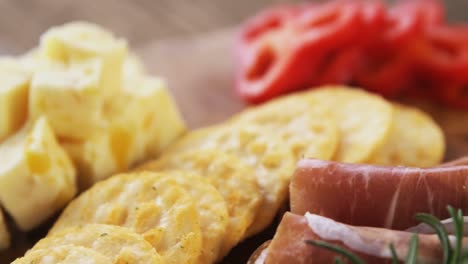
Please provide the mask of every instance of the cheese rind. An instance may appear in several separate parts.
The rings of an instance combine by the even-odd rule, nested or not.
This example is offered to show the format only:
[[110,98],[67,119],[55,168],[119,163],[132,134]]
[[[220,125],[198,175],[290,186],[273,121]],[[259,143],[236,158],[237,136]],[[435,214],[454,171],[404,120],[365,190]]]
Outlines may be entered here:
[[68,156],[57,142],[54,134],[50,127],[46,118],[42,117],[33,123],[28,125],[0,145],[0,155],[3,159],[0,168],[0,201],[6,211],[10,214],[21,230],[27,231],[37,226],[71,200],[76,193],[75,170]]
[[127,55],[127,44],[125,40],[116,38],[112,33],[94,24],[83,22],[73,22],[58,27],[54,27],[48,30],[41,38],[40,45],[40,49],[46,58],[64,63],[68,65],[81,62],[93,58],[97,58],[101,60],[103,65],[102,72],[102,89],[105,91],[106,97],[112,97],[114,93],[120,89],[122,85],[122,67],[124,60]]
[[20,65],[12,58],[0,58],[0,142],[21,128],[21,127],[25,122],[27,118],[29,82],[30,82],[30,76],[26,71],[22,70]]
[[30,105],[29,110],[30,114],[33,119],[43,115],[47,117],[53,129],[59,137],[74,139],[83,139],[89,137],[97,129],[106,125],[102,115],[102,110],[104,103],[102,91],[100,86],[101,78],[102,63],[98,60],[91,60],[82,64],[62,69],[46,70],[34,74],[31,84],[30,93]]

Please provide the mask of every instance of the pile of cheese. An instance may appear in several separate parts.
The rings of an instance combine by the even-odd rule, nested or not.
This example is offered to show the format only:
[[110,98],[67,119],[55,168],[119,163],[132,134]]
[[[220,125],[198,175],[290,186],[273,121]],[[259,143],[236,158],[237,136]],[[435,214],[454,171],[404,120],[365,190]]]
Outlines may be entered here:
[[[49,29],[41,38],[39,47],[20,57],[0,57],[0,204],[21,230],[27,231],[37,226],[71,200],[78,191],[119,171],[123,171],[138,162],[156,155],[165,147],[185,131],[185,125],[163,81],[147,75],[140,60],[128,52],[126,41],[93,24],[81,22],[76,22]],[[8,247],[8,235],[0,212],[0,247]]]

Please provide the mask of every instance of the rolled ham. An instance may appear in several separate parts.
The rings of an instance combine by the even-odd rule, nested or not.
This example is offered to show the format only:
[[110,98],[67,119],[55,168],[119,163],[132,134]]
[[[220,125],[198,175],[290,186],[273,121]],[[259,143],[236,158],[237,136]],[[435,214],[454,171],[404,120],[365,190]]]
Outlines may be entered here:
[[[309,245],[304,241],[309,240],[322,240],[342,247],[352,252],[364,260],[368,264],[379,264],[391,263],[391,253],[389,247],[390,243],[394,245],[399,260],[403,261],[406,257],[410,241],[413,233],[402,231],[398,231],[381,228],[363,227],[357,227],[339,223],[331,219],[320,216],[307,213],[305,216],[296,215],[291,213],[286,213],[283,218],[272,241],[262,254],[267,256],[262,258],[258,257],[256,261],[253,260],[249,263],[264,264],[323,264],[332,263],[337,254],[331,251]],[[442,263],[442,252],[437,235],[429,235],[419,234],[418,258],[418,262],[428,264]],[[468,241],[466,238],[463,242],[464,247],[468,244]],[[452,243],[454,238],[450,236]]]
[[401,167],[390,167],[366,165],[348,164],[310,159],[304,159],[299,162],[290,186],[291,211],[302,216],[307,212],[327,217],[343,223],[360,226],[380,227],[403,230],[418,224],[414,217],[416,213],[424,212],[434,215],[441,219],[445,219],[450,217],[447,211],[447,205],[462,209],[464,212],[468,212],[468,166],[458,166],[429,168],[425,169]]

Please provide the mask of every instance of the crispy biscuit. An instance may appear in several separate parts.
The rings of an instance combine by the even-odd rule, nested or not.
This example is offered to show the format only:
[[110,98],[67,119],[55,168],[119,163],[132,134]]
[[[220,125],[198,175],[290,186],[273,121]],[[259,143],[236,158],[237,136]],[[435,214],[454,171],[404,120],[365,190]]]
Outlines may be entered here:
[[257,125],[266,131],[273,131],[281,137],[294,154],[296,159],[304,157],[308,157],[327,160],[332,158],[338,146],[339,140],[338,129],[334,119],[325,109],[319,109],[309,104],[304,97],[296,95],[290,95],[273,100],[265,104],[245,110],[234,117],[231,121],[236,125],[241,125],[248,123]]
[[185,150],[210,149],[216,148],[225,151],[234,155],[253,168],[256,179],[262,193],[263,199],[258,212],[253,223],[248,229],[246,233],[246,237],[253,235],[261,231],[269,225],[273,220],[279,208],[287,200],[287,192],[289,181],[294,168],[294,154],[288,149],[284,147],[285,143],[281,138],[275,135],[275,131],[266,131],[257,125],[251,124],[245,124],[241,126],[233,126],[228,123],[225,126],[221,125],[205,128],[191,132],[174,144],[170,146],[167,152],[170,156]]
[[117,175],[103,181],[99,182],[70,203],[55,224],[49,234],[53,234],[64,228],[91,223],[109,224],[127,227],[140,234],[150,243],[163,258],[165,263],[196,263],[202,248],[200,227],[197,210],[193,199],[175,180],[160,173],[143,172]]
[[152,246],[140,235],[127,228],[118,226],[98,224],[89,224],[82,226],[77,226],[64,229],[42,239],[34,246],[32,250],[46,249],[58,246],[71,245],[83,247],[92,249],[112,260],[113,263],[143,264],[145,263],[152,264],[163,263],[161,257]]
[[191,195],[195,202],[197,208],[202,235],[202,243],[203,247],[199,258],[198,263],[214,263],[218,256],[221,246],[222,241],[225,235],[228,222],[228,215],[226,202],[216,188],[211,184],[209,180],[202,177],[198,174],[194,172],[178,170],[172,170],[170,171],[163,172],[164,175],[173,179]]
[[220,193],[226,202],[229,216],[228,228],[223,240],[221,248],[221,252],[218,259],[224,257],[243,237],[247,229],[252,223],[262,200],[262,196],[255,177],[254,169],[233,155],[217,149],[206,149],[200,150],[185,151],[174,155],[164,155],[159,159],[145,164],[137,169],[157,171],[171,169],[179,169],[197,172],[208,179]]
[[390,135],[385,145],[381,147],[369,161],[371,163],[386,165],[399,165],[419,167],[428,167],[435,166],[440,163],[443,158],[445,149],[445,142],[443,132],[430,116],[420,110],[414,108],[406,107],[402,105],[394,105],[395,114]]
[[70,245],[64,246],[58,246],[45,249],[38,250],[28,251],[24,257],[16,259],[12,264],[48,264],[52,263],[57,264],[84,264],[82,263],[91,264],[113,264],[112,261],[101,254],[93,250],[88,248]]
[[302,94],[314,107],[326,109],[334,117],[339,129],[341,141],[333,159],[341,162],[358,163],[366,162],[386,141],[390,132],[393,116],[393,110],[392,105],[379,96],[358,89],[342,86],[327,86]]

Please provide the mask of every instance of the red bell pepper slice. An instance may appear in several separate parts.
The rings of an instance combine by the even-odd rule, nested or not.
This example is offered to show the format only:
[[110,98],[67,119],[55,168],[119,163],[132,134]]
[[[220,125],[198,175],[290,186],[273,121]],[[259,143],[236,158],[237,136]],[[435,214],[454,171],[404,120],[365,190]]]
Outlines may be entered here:
[[318,71],[314,81],[313,85],[316,86],[331,84],[343,84],[350,83],[355,76],[358,66],[357,66],[364,56],[362,49],[359,47],[356,47],[338,51],[325,60],[325,65],[318,67]]
[[356,84],[367,89],[381,94],[387,97],[393,97],[398,96],[411,81],[411,73],[412,69],[409,55],[402,53],[395,53],[393,54],[386,54],[378,58],[374,56],[364,61],[361,66],[362,67],[358,72],[355,77]]
[[428,28],[425,38],[420,40],[414,51],[418,68],[426,74],[427,78],[434,79],[434,78],[448,81],[453,80],[457,80],[468,75],[468,27],[461,26],[439,26]]
[[236,80],[236,89],[240,96],[251,103],[259,103],[286,92],[307,87],[311,83],[314,72],[321,59],[328,51],[337,49],[350,43],[355,34],[359,30],[361,22],[359,10],[356,6],[340,2],[311,7],[298,15],[290,25],[283,27],[279,30],[258,36],[256,40],[251,43],[242,42],[243,50],[239,56],[240,60]]
[[380,28],[380,34],[378,34],[374,44],[378,50],[385,49],[400,49],[416,38],[420,37],[428,27],[441,24],[444,20],[444,10],[440,1],[434,0],[413,0],[411,1],[402,1],[398,2],[388,10],[385,19],[384,26]]

